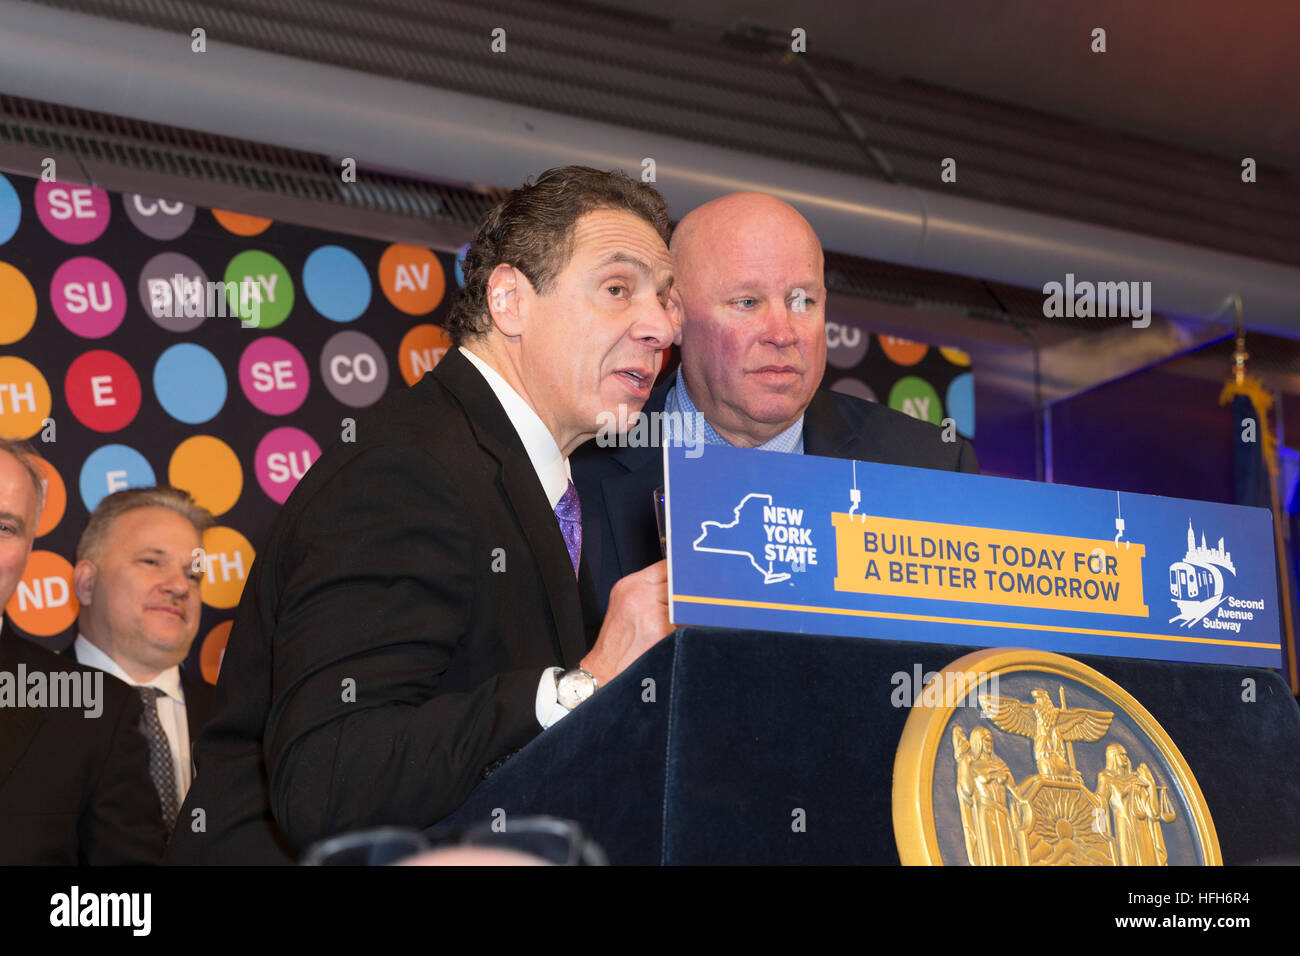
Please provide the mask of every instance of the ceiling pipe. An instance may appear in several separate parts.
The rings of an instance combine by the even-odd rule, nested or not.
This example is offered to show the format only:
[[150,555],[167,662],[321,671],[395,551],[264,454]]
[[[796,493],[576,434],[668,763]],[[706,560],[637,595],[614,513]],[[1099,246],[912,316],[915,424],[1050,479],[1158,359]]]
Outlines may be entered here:
[[192,53],[190,36],[13,0],[0,0],[0,92],[302,150],[435,179],[509,187],[550,166],[575,163],[640,172],[644,158],[655,159],[657,184],[676,218],[705,201],[738,189],[778,194],[798,207],[815,227],[825,247],[843,253],[1033,288],[1074,275],[1076,281],[1149,281],[1153,311],[1206,320],[1219,314],[1230,295],[1241,295],[1250,327],[1300,339],[1300,269],[1117,230],[741,152],[287,57],[208,39],[206,53]]

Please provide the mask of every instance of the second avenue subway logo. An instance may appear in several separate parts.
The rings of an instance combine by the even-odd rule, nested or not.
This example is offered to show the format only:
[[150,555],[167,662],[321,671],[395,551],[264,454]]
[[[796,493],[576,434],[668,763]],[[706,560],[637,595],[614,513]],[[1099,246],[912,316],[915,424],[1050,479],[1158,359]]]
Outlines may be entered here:
[[1189,629],[1199,623],[1203,628],[1229,631],[1240,633],[1243,621],[1254,621],[1255,613],[1265,609],[1264,599],[1243,600],[1224,593],[1230,579],[1236,581],[1236,568],[1221,536],[1214,548],[1207,546],[1204,531],[1198,546],[1190,519],[1187,534],[1187,550],[1182,560],[1172,563],[1169,568],[1171,599],[1180,612],[1169,620]]

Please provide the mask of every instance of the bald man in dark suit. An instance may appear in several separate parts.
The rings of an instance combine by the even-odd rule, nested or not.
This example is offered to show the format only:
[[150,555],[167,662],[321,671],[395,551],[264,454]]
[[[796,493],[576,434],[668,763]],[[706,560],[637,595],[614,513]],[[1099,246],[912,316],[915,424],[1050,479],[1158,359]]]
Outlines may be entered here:
[[[974,473],[979,471],[974,450],[967,440],[945,441],[941,429],[877,404],[820,388],[826,362],[824,257],[813,227],[791,206],[773,196],[739,192],[705,204],[684,217],[673,234],[671,248],[680,314],[681,365],[676,375],[656,388],[642,410],[644,416],[664,412],[699,424],[682,436],[688,444],[706,443]],[[591,441],[573,455],[574,479],[583,503],[584,535],[603,608],[615,581],[662,558],[651,494],[664,483],[659,445],[604,447]]]

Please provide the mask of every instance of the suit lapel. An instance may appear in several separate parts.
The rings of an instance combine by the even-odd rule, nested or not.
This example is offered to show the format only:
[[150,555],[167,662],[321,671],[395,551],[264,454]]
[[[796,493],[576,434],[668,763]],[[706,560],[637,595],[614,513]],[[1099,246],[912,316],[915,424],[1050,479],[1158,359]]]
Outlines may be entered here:
[[516,430],[488,384],[468,360],[454,348],[447,352],[434,373],[459,400],[479,444],[499,462],[501,482],[516,518],[540,569],[557,632],[557,653],[566,666],[575,668],[588,649],[584,614],[577,580],[557,521]]
[[[663,484],[661,446],[656,444],[640,447],[620,447],[613,450],[612,456],[627,472],[607,477],[600,484],[606,512],[604,517],[611,531],[619,568],[644,568],[661,557],[657,550],[649,548],[648,542],[657,542],[652,497],[654,490]],[[649,415],[663,412],[668,392],[677,378],[673,376],[655,389],[643,408],[643,413]]]
[[605,518],[609,523],[620,568],[643,568],[660,557],[650,545],[657,544],[652,494],[656,488],[663,484],[661,459],[662,451],[658,448],[636,449],[644,454],[626,459],[635,463],[633,469],[626,473],[605,478],[601,483],[606,513]]
[[192,673],[182,664],[180,671],[182,689],[184,694],[187,723],[192,750],[194,742],[207,722],[211,708],[213,688],[205,682],[200,673]]
[[42,708],[13,708],[11,712],[7,712],[0,721],[0,788],[4,783],[23,757],[44,721],[44,714]]
[[593,577],[585,554],[580,560],[578,584],[584,621],[585,643],[584,655],[595,643],[603,622],[603,615],[601,611]]
[[[21,760],[44,721],[44,708],[23,708],[6,706],[0,712],[0,788]],[[18,685],[18,659],[10,648],[11,642],[23,639],[14,635],[6,617],[0,635],[0,671],[6,672],[8,680],[12,680],[15,693],[22,694],[26,689]]]
[[575,667],[586,652],[585,626],[577,579],[554,512],[550,509],[530,461],[524,456],[522,461],[502,461],[502,481],[513,509],[541,571],[558,634],[561,658],[569,667]]
[[805,412],[803,437],[805,454],[827,457],[845,457],[844,452],[863,437],[853,430],[838,411],[832,400],[824,390],[818,389]]
[[885,414],[881,406],[871,403],[861,405],[861,414],[848,415],[833,399],[832,393],[818,389],[805,415],[805,454],[870,462],[897,463],[899,451],[891,442],[892,430],[887,427],[876,427],[875,423]]

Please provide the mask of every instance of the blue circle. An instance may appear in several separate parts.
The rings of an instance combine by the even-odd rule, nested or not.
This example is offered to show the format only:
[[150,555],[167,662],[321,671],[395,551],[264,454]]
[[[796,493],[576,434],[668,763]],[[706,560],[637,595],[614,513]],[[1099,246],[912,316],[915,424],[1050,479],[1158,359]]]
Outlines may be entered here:
[[21,203],[15,190],[6,177],[0,174],[0,245],[6,243],[14,234],[17,230],[21,219]]
[[87,511],[93,511],[104,497],[113,492],[127,488],[146,487],[156,484],[155,472],[143,455],[131,447],[120,444],[108,444],[100,447],[89,455],[82,466],[79,479],[79,490]]
[[350,322],[362,315],[370,302],[372,287],[366,267],[358,257],[348,249],[335,245],[326,245],[316,249],[307,258],[303,268],[302,283],[306,296],[313,307],[326,318],[338,322]]
[[972,373],[965,373],[954,378],[947,388],[945,400],[945,407],[949,416],[953,418],[957,431],[965,437],[974,438],[975,432],[974,406],[975,400]]
[[463,288],[465,284],[464,269],[465,259],[471,244],[467,242],[459,248],[455,261],[454,272],[458,287]]
[[218,360],[206,348],[190,343],[181,343],[168,348],[158,359],[153,372],[153,387],[159,402],[167,413],[177,420],[187,424],[199,424],[211,420],[224,406],[228,389],[226,376]]

